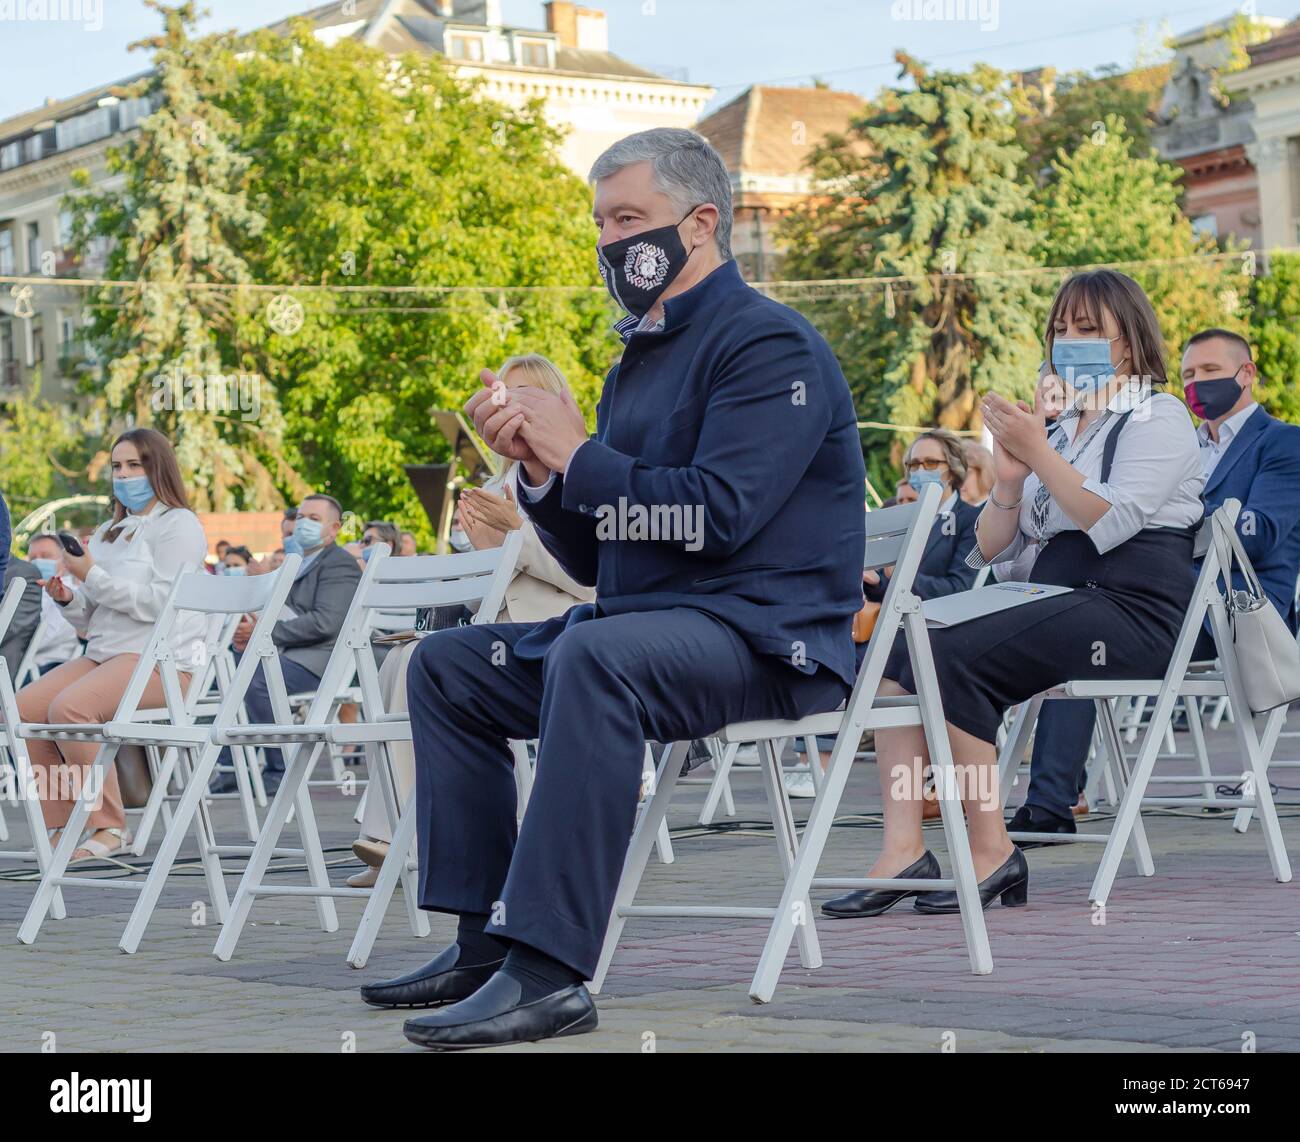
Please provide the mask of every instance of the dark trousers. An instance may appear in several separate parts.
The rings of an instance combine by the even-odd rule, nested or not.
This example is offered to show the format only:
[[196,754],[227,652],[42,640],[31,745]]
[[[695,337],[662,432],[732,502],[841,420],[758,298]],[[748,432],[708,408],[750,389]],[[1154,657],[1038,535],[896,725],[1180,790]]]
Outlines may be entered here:
[[[259,664],[251,680],[245,696],[245,708],[252,723],[269,724],[276,721],[272,708],[263,667]],[[281,654],[280,663],[288,694],[317,690],[320,682],[320,677]],[[283,773],[284,767],[281,749],[267,745],[265,749],[266,773]],[[231,764],[230,750],[225,747],[220,756],[220,761],[225,764]]]
[[[493,934],[529,944],[590,978],[595,968],[634,823],[647,739],[671,742],[707,736],[731,721],[773,717],[792,718],[837,708],[849,686],[825,669],[806,675],[782,659],[754,654],[734,631],[698,610],[678,609],[588,619],[563,630],[540,660],[518,658],[513,649],[531,624],[491,624],[440,631],[423,640],[408,666],[408,700],[416,755],[421,907],[432,911],[491,913]],[[521,828],[516,836],[516,790],[508,739],[540,739],[533,792]]]
[[[1063,818],[1071,819],[1073,807],[1085,785],[1087,756],[1096,723],[1096,708],[1093,700],[1052,700],[1043,703],[1036,726],[1026,803]],[[1213,637],[1203,630],[1193,650],[1192,660],[1213,659],[1217,654]]]

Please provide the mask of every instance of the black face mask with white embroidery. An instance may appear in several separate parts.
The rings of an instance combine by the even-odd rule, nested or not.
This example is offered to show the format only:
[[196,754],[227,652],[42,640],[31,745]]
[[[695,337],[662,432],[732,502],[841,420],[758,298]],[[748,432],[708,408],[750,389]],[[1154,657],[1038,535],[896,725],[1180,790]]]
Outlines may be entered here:
[[692,251],[686,251],[677,228],[700,206],[696,205],[676,224],[645,231],[633,236],[597,247],[598,267],[607,290],[620,307],[635,317],[643,317],[684,268]]

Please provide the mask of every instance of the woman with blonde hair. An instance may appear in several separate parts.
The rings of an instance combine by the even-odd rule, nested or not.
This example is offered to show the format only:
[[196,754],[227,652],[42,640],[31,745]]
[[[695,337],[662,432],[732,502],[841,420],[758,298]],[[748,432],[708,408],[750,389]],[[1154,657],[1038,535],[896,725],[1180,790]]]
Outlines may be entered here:
[[[541,543],[531,523],[517,509],[517,464],[513,463],[479,489],[466,489],[459,498],[456,521],[474,549],[481,550],[501,546],[508,531],[522,530],[523,543],[500,613],[488,621],[534,623],[560,615],[577,603],[594,600],[594,591],[574,581]],[[372,886],[392,840],[380,797],[368,798],[360,839],[353,846],[354,853],[370,867],[347,881],[353,887]],[[497,372],[498,381],[507,389],[523,386],[540,388],[557,396],[569,393],[566,377],[548,358],[535,354],[509,358]],[[387,658],[380,672],[381,690],[389,712],[406,710],[406,666],[419,641],[413,639]],[[410,743],[396,743],[389,748],[399,801],[404,800],[414,784],[414,751]]]

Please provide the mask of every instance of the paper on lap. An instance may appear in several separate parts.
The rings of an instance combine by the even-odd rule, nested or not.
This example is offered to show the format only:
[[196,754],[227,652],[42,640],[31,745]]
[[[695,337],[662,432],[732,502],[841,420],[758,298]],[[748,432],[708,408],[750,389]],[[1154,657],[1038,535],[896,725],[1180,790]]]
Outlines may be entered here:
[[948,627],[1025,604],[1068,592],[1072,588],[1026,582],[1010,582],[993,584],[922,602],[922,612],[929,627]]

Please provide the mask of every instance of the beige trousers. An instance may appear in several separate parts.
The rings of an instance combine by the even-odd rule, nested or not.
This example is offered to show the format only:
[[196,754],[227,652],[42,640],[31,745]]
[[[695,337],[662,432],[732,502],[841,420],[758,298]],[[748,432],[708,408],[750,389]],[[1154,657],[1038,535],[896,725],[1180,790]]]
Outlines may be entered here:
[[[21,689],[16,696],[19,713],[23,722],[92,724],[106,722],[114,716],[140,655],[123,653],[98,664],[83,656],[64,663]],[[67,823],[99,747],[92,742],[56,742],[30,738],[27,743],[38,786],[47,827],[61,827]],[[110,765],[88,821],[91,830],[125,827],[125,816],[116,768]],[[146,689],[140,705],[158,707],[166,704],[161,679],[156,671]],[[188,688],[190,675],[179,673],[182,691]]]
[[[396,646],[386,657],[379,671],[380,693],[386,713],[404,713],[408,710],[406,678],[409,659],[419,645],[419,639]],[[399,811],[415,785],[415,758],[412,741],[390,742],[388,749]],[[371,782],[361,825],[361,836],[391,843],[391,830],[387,819],[379,786]],[[378,746],[367,746],[367,761],[372,768],[379,760]]]

